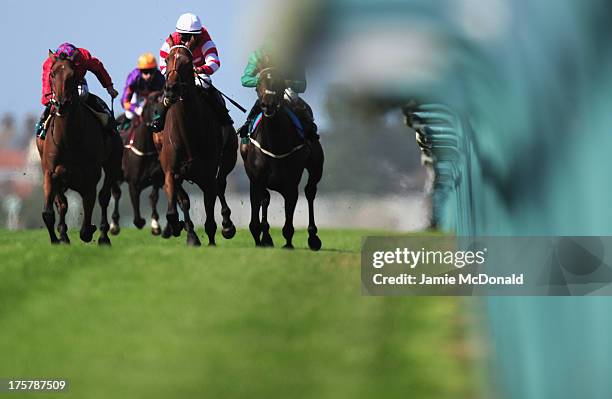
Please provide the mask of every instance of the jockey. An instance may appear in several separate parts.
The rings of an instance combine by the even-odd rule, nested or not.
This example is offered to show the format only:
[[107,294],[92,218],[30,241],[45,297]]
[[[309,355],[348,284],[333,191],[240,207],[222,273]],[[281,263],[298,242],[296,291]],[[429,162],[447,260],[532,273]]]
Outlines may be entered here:
[[165,82],[164,77],[157,67],[157,63],[154,55],[150,53],[145,53],[138,58],[137,67],[128,75],[121,101],[125,111],[126,118],[130,120],[136,115],[141,115],[144,102],[149,94],[156,91],[162,90]]
[[[310,140],[318,140],[317,127],[314,122],[312,110],[308,104],[298,95],[305,92],[307,84],[304,69],[292,67],[292,73],[285,74],[287,86],[284,96],[286,102],[299,118],[304,128],[305,137]],[[259,82],[259,75],[260,71],[274,64],[272,54],[272,50],[273,44],[271,39],[267,39],[265,44],[250,54],[248,62],[241,79],[241,83],[243,87],[256,88]],[[250,127],[254,118],[258,116],[262,111],[259,101],[257,100],[250,112],[244,125],[237,132],[242,139],[243,145],[246,141]]]
[[[192,51],[196,85],[202,88],[203,96],[219,118],[222,126],[234,124],[226,107],[225,102],[217,90],[210,85],[210,76],[220,68],[220,62],[216,46],[208,32],[202,25],[199,17],[191,13],[185,13],[180,16],[176,24],[176,31],[165,40],[160,50],[160,68],[162,73],[166,73],[166,59],[172,47],[176,45],[184,45]],[[163,125],[167,108],[162,106],[161,112],[155,116],[150,126],[154,132],[159,132],[163,129]]]
[[89,93],[85,75],[87,71],[92,72],[97,77],[101,84],[107,91],[112,98],[117,97],[118,93],[114,88],[111,78],[101,62],[90,54],[89,51],[83,48],[78,48],[69,43],[63,43],[54,51],[49,50],[49,56],[43,65],[42,82],[42,95],[41,102],[45,109],[35,128],[37,136],[44,140],[45,132],[45,123],[49,116],[51,108],[52,88],[50,72],[55,57],[62,57],[72,61],[78,86],[79,97],[97,112],[104,113],[108,115],[106,128],[114,131],[115,125],[114,117],[106,104],[101,99],[94,95]]

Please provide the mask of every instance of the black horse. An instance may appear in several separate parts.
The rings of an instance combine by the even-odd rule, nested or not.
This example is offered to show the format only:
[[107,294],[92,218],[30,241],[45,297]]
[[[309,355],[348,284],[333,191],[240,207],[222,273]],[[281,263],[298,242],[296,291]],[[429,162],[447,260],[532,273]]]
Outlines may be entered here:
[[[140,194],[146,187],[153,186],[149,197],[152,210],[151,221],[151,234],[156,235],[162,234],[159,222],[159,215],[157,211],[157,203],[159,196],[159,190],[163,187],[164,177],[159,160],[159,156],[154,143],[152,135],[147,126],[153,117],[161,92],[154,92],[148,96],[140,116],[134,115],[129,128],[122,135],[124,142],[124,149],[122,161],[123,179],[128,185],[134,216],[133,223],[137,228],[142,229],[146,223],[140,212]],[[118,201],[121,195],[121,191],[114,188],[112,193],[115,200],[115,207],[112,215],[111,234],[119,234],[119,220]]]
[[[269,231],[270,227],[267,218],[267,211],[270,201],[269,189],[279,192],[285,199],[285,224],[282,230],[286,243],[284,248],[293,248],[292,239],[294,234],[293,217],[298,197],[298,188],[304,169],[308,171],[308,179],[305,190],[309,210],[308,243],[311,250],[319,250],[322,244],[318,236],[314,218],[314,201],[317,190],[317,185],[322,176],[324,157],[320,141],[305,141],[303,133],[295,122],[283,99],[286,86],[285,80],[275,68],[266,68],[260,72],[260,79],[257,91],[263,113],[260,121],[250,137],[250,141],[242,153],[246,172],[250,180],[251,221],[249,227],[257,246],[274,246]],[[260,207],[262,211],[262,217],[260,222]]]

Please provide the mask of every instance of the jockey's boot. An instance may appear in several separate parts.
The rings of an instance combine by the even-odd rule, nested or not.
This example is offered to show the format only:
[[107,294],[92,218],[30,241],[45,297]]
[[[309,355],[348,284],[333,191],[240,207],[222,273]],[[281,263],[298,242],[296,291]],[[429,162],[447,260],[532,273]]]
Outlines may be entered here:
[[249,119],[238,129],[237,133],[239,137],[242,144],[247,144],[248,142],[248,128],[250,124],[250,123]]
[[311,142],[318,141],[320,137],[318,133],[318,128],[314,120],[310,119],[305,125],[304,127],[305,131],[305,138]]
[[314,121],[313,114],[311,109],[302,99],[301,104],[293,108],[295,112],[303,126],[304,130],[305,139],[309,141],[315,141],[319,140],[319,136],[317,132],[318,128]]
[[249,129],[254,120],[259,113],[261,113],[261,108],[258,100],[257,100],[248,115],[244,125],[240,127],[237,133],[241,139],[241,144],[246,144],[249,142],[248,137],[249,133]]
[[91,109],[102,125],[105,131],[110,135],[116,134],[118,125],[115,118],[113,114],[106,103],[102,99],[95,95],[89,93],[85,101],[86,105]]
[[123,132],[127,131],[130,127],[132,121],[123,113],[116,119],[117,127],[118,132]]
[[46,130],[47,126],[46,125],[49,118],[51,109],[51,105],[49,103],[45,108],[40,118],[35,125],[35,133],[36,137],[38,137],[42,140],[44,140],[46,135]]

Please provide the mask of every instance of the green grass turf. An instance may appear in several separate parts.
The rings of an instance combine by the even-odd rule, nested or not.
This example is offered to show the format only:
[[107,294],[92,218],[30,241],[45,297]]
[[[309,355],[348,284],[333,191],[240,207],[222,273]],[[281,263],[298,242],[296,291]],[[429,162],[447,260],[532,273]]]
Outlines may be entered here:
[[[465,355],[463,306],[454,298],[385,298],[360,296],[359,249],[362,236],[372,232],[353,230],[321,230],[324,249],[316,254],[306,249],[306,232],[298,231],[295,238],[296,250],[254,248],[249,232],[242,229],[232,241],[223,240],[218,233],[218,247],[186,248],[184,238],[163,240],[143,231],[124,229],[109,249],[79,242],[77,230],[71,232],[72,245],[52,247],[44,230],[14,232],[0,231],[0,378],[21,377],[66,377],[72,382],[69,394],[11,394],[6,397],[119,398],[461,398],[474,396],[474,386],[470,355]],[[279,230],[272,231],[277,246],[283,242]]]

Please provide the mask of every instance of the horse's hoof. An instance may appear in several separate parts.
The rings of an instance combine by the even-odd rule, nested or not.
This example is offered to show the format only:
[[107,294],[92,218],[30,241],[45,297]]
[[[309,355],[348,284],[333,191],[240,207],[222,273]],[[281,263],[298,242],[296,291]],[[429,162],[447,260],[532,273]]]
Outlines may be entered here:
[[291,244],[285,244],[283,247],[283,249],[293,250],[294,248],[295,247]]
[[195,233],[190,233],[192,234],[188,234],[187,241],[187,246],[196,247],[202,246],[201,245],[201,243],[199,239]]
[[107,237],[100,237],[98,240],[98,245],[103,246],[109,246],[111,245],[111,241],[110,241],[109,237],[105,236]]
[[272,237],[268,235],[263,237],[261,243],[263,247],[274,247],[274,245]]
[[226,239],[231,239],[235,236],[236,232],[236,227],[232,224],[228,227],[223,227],[222,230],[222,236]]
[[173,213],[174,214],[168,214],[166,215],[167,223],[165,232],[166,230],[175,237],[179,237],[183,228],[184,228],[184,223],[183,221],[179,221],[177,214]]
[[314,251],[317,251],[321,249],[322,245],[322,243],[318,236],[314,235],[315,236],[310,236],[308,239],[308,244],[310,249]]
[[60,243],[68,245],[70,244],[70,239],[66,236],[60,238]]
[[82,241],[88,243],[92,241],[94,233],[97,229],[95,225],[90,225],[83,230],[83,228],[80,232],[80,237]]
[[109,231],[112,235],[116,235],[115,236],[119,234],[121,229],[119,225],[114,223],[111,223],[110,229]]
[[162,233],[162,238],[167,239],[169,239],[172,235],[172,231],[170,226],[168,223],[164,229]]
[[55,239],[51,238],[51,240],[50,240],[52,245],[58,245],[60,244],[60,240],[56,238]]
[[175,225],[172,226],[172,233],[174,237],[180,237],[181,233],[185,228],[185,224],[184,221],[180,221]]
[[156,218],[152,218],[151,221],[151,231],[152,235],[157,236],[161,234],[161,230],[162,231],[158,221]]
[[142,218],[138,219],[134,219],[133,222],[135,226],[139,229],[142,229],[146,223],[146,220]]

